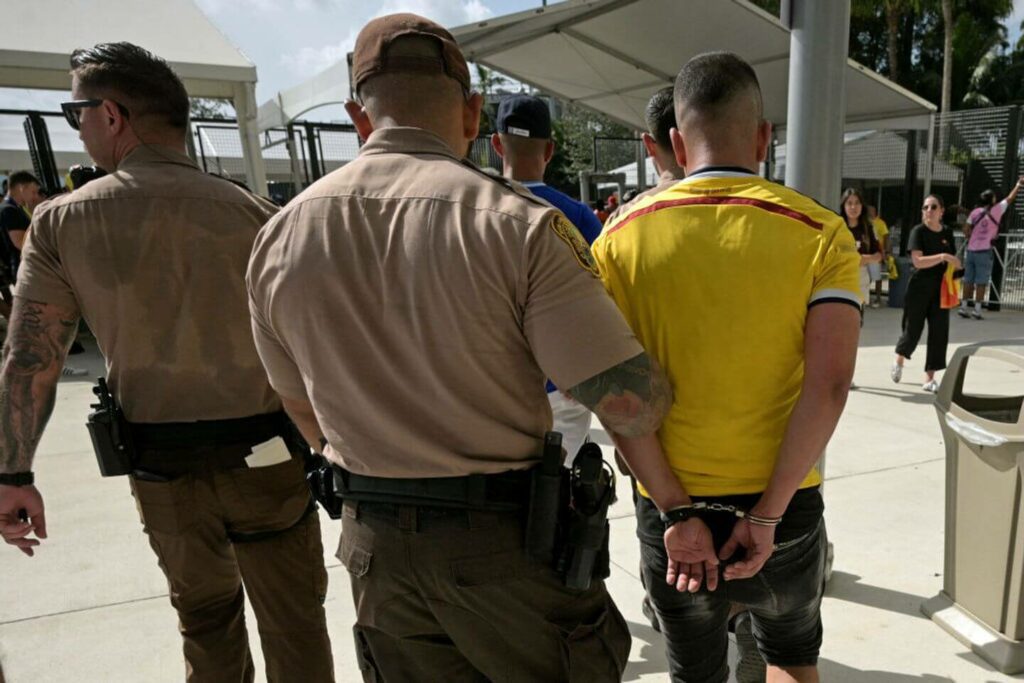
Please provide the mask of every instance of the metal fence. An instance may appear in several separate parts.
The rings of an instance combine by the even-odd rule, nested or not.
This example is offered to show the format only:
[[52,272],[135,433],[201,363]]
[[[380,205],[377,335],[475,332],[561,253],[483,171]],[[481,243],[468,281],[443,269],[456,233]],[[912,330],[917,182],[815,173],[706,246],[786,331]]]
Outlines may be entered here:
[[[859,187],[892,228],[890,243],[905,251],[908,228],[920,221],[920,205],[926,185],[946,201],[948,223],[962,223],[984,189],[992,189],[1003,197],[1019,176],[1024,145],[1024,107],[1012,106],[954,112],[936,116],[933,131],[876,131],[847,135],[844,146],[843,184]],[[361,144],[352,124],[296,122],[287,127],[264,131],[262,145],[270,195],[283,204],[312,182],[356,157]],[[26,158],[49,191],[59,191],[67,168],[74,163],[89,163],[75,132],[66,125],[60,113],[0,110],[0,143],[4,141],[0,169],[11,171],[26,167]],[[1003,219],[1002,234],[995,245],[997,255],[988,306],[1024,310],[1024,193],[1020,194]],[[241,140],[234,120],[195,119],[192,126],[192,144],[196,160],[204,170],[245,182]],[[624,174],[626,187],[652,186],[657,178],[638,138],[597,137],[593,141],[592,164],[595,177]],[[479,166],[501,171],[501,161],[485,136],[474,141],[468,155]],[[781,181],[785,172],[785,144],[773,146],[764,173]],[[596,183],[586,191],[600,200],[615,190],[615,185]]]
[[[961,171],[960,182],[954,187],[933,186],[931,191],[943,197],[947,207],[946,222],[962,223],[971,209],[979,204],[981,191],[992,189],[1000,198],[1004,197],[1019,178],[1024,112],[1020,106],[1008,106],[953,112],[936,116],[932,138],[934,149],[933,168],[947,166]],[[1001,234],[994,245],[996,256],[989,296],[989,307],[993,309],[1003,307],[1024,311],[1024,196],[1018,196],[1002,219]]]

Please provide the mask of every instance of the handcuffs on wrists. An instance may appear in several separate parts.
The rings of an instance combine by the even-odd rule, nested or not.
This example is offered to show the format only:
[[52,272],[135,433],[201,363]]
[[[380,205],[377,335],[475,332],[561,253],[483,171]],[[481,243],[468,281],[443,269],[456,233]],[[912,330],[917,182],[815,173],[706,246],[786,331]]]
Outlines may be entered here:
[[665,526],[666,530],[675,524],[697,517],[704,511],[725,512],[730,513],[741,519],[745,519],[754,525],[774,527],[780,524],[784,517],[766,517],[748,512],[731,505],[726,505],[718,503],[696,502],[686,505],[678,506],[666,511],[660,512],[660,518]]

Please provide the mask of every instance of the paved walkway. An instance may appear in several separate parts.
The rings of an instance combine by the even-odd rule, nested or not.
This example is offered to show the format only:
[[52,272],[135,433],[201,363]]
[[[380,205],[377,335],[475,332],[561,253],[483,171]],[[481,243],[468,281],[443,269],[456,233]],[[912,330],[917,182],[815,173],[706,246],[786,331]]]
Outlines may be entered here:
[[[829,534],[835,546],[834,572],[823,608],[826,632],[821,667],[824,681],[871,683],[982,683],[1020,680],[997,673],[919,613],[919,604],[941,589],[943,565],[943,448],[931,396],[923,393],[914,381],[923,361],[923,350],[908,366],[903,384],[893,386],[887,373],[899,325],[899,310],[868,310],[856,375],[857,385],[828,453],[826,497]],[[99,478],[84,424],[92,378],[62,382],[53,419],[41,445],[37,463],[38,483],[47,501],[50,539],[32,560],[0,547],[0,658],[9,683],[104,682],[159,683],[183,680],[183,669],[175,615],[166,598],[164,580],[142,534],[126,482]],[[627,484],[620,482],[620,501],[613,510],[611,590],[635,634],[626,681],[666,681],[666,667],[660,636],[649,628],[639,610],[642,591],[637,575],[638,554]],[[331,584],[327,605],[339,681],[358,681],[350,635],[353,612],[345,570],[332,555],[338,540],[338,525],[323,518],[324,538]],[[983,322],[952,320],[952,344],[1024,336],[1024,314],[998,313]],[[1024,393],[1024,376],[980,372],[989,383]],[[95,352],[72,360],[97,375],[103,368]]]

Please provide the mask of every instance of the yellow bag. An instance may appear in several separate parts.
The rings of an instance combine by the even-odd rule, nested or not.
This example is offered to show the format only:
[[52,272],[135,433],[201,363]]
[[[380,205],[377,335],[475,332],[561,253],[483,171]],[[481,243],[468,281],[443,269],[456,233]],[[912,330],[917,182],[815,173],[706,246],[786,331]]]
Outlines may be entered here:
[[899,278],[899,273],[894,256],[888,254],[886,262],[888,273],[888,279],[895,280]]
[[941,286],[940,295],[940,306],[944,309],[951,309],[957,307],[960,302],[960,280],[953,277],[956,269],[953,263],[949,263],[944,274]]

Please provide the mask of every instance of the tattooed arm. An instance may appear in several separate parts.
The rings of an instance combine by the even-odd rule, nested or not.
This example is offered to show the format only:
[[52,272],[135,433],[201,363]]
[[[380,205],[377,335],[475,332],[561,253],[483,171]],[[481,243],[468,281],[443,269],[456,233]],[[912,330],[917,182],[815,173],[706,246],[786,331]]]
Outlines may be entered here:
[[[41,435],[54,407],[56,388],[67,352],[77,329],[78,315],[60,307],[16,296],[0,369],[0,472],[8,473],[29,471]],[[31,556],[39,541],[27,537],[33,531],[38,538],[46,538],[42,498],[34,486],[15,487],[0,485],[0,533],[6,541]],[[30,521],[19,520],[19,511],[23,511]]]
[[667,377],[655,360],[644,352],[583,382],[568,391],[571,396],[594,412],[612,437],[633,473],[644,485],[659,508],[665,510],[690,501],[667,463],[655,433],[673,403],[673,393]]
[[672,389],[665,374],[657,363],[644,352],[570,388],[568,393],[574,398],[595,413],[609,430],[622,436],[635,437],[654,433],[659,427],[673,401]]
[[[673,392],[666,375],[654,359],[643,353],[608,370],[570,389],[569,394],[593,411],[605,427],[636,478],[642,483],[649,496],[662,511],[689,504],[691,500],[667,462],[656,433],[673,402]],[[715,590],[718,582],[717,560],[709,530],[698,517],[676,524],[665,532],[664,541],[668,557],[666,579],[667,583],[676,585],[677,590],[696,592],[705,581],[709,590]]]

